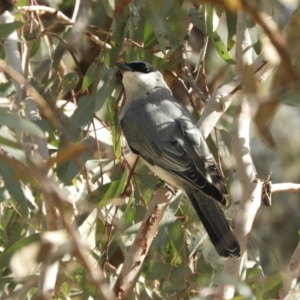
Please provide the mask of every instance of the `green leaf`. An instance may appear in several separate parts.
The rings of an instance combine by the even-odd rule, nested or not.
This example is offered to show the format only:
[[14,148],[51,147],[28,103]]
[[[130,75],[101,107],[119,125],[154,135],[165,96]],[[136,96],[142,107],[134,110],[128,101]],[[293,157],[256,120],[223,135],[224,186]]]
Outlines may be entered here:
[[12,80],[8,80],[10,81],[0,83],[0,97],[7,97],[13,94],[15,91],[14,84],[13,86]]
[[98,83],[96,98],[95,109],[94,111],[96,112],[100,110],[107,99],[111,97],[113,90],[115,87],[111,83],[112,79],[114,78],[115,70],[114,68],[108,68],[106,64],[104,63],[103,63],[99,71],[99,77],[98,75],[99,81],[99,85]]
[[76,125],[80,127],[84,127],[92,121],[94,115],[95,105],[95,95],[84,95],[79,98],[78,105],[74,112],[70,118],[70,121],[75,123]]
[[178,218],[177,220],[168,226],[170,237],[178,252],[181,251],[182,247],[184,243],[184,239],[183,232],[182,223]]
[[174,0],[163,0],[162,2],[160,1],[158,2],[161,2],[161,14],[163,17],[166,17],[168,13],[169,13],[171,9],[175,4],[174,5]]
[[41,50],[41,40],[43,39],[37,39],[32,45],[30,53],[30,58],[34,57],[38,52],[39,51]]
[[220,37],[216,30],[217,24],[219,20],[218,17],[217,12],[210,4],[206,4],[202,9],[201,13],[193,7],[189,10],[188,15],[192,23],[205,34],[209,36],[214,45],[216,50],[225,62],[232,64],[235,64],[235,62],[229,54]]
[[91,193],[90,198],[89,196],[88,201],[94,203],[98,203],[98,207],[101,208],[109,204],[113,199],[122,197],[122,194],[124,190],[127,181],[128,173],[126,170],[121,178],[121,180],[111,182],[103,185]]
[[182,199],[183,195],[181,192],[178,192],[176,196],[174,196],[170,202],[170,203],[164,214],[164,215],[160,223],[160,226],[163,226],[172,224],[178,219],[175,215],[179,208],[179,204]]
[[264,299],[273,299],[277,296],[279,291],[282,287],[284,283],[284,277],[283,279],[280,273],[275,273],[271,275],[264,279]]
[[0,187],[0,203],[1,203],[10,199],[11,197],[6,188],[7,187]]
[[106,0],[108,1],[102,1],[103,6],[108,17],[111,18],[113,17],[113,12],[115,8],[115,1],[111,0]]
[[174,284],[176,284],[180,286],[182,283],[182,275],[183,273],[186,279],[187,279],[195,274],[192,274],[190,267],[186,263],[182,263],[176,268],[172,269],[172,271],[170,275],[170,282]]
[[0,144],[6,146],[17,149],[22,149],[19,143],[16,142],[2,136],[1,135],[1,129],[0,131]]
[[115,109],[115,103],[114,99],[111,97],[106,101],[109,115],[110,128],[112,133],[113,148],[117,159],[121,159],[122,152],[121,149],[121,127],[119,121],[118,115]]
[[[149,22],[147,21],[146,20],[144,27],[144,48],[140,49],[142,50],[147,49],[151,50],[150,49],[155,46],[156,42],[156,36],[152,29],[152,28]],[[138,49],[139,48],[134,48],[130,50]]]
[[171,266],[169,264],[158,262],[153,262],[151,261],[147,263],[143,270],[144,275],[147,281],[148,280],[159,280],[167,278],[168,274],[169,276]]
[[21,216],[14,210],[12,214],[10,215],[10,219],[8,224],[5,228],[5,232],[7,237],[9,237],[6,242],[5,245],[6,248],[9,247],[22,238],[26,235],[26,231],[27,227],[26,228],[26,223],[24,220],[23,216]]
[[7,37],[10,34],[17,29],[23,26],[24,24],[24,23],[20,21],[17,21],[13,22],[4,24],[0,24],[0,39]]
[[233,38],[236,34],[236,33],[237,15],[236,14],[226,10],[226,19],[228,32],[227,43],[227,49],[228,51],[232,49],[235,43],[235,41]]
[[4,109],[0,109],[0,126],[4,125],[14,130],[20,138],[23,132],[27,132],[28,134],[32,134],[38,137],[44,138],[44,132],[36,125],[32,122],[28,120],[22,118],[18,115],[13,113],[9,113],[8,111]]
[[70,72],[63,76],[62,81],[61,83],[63,88],[65,92],[70,91],[76,88],[78,84],[80,79],[78,74],[74,72]]
[[157,40],[158,41],[160,50],[164,53],[166,48],[165,39],[168,39],[170,36],[170,31],[162,16],[158,14],[154,7],[152,0],[147,0],[146,3],[147,15],[147,19],[150,24],[152,29],[156,36]]
[[[84,165],[92,156],[92,150],[88,150],[76,157],[76,161],[73,160],[65,164],[64,167],[65,171],[64,176],[62,180],[65,185],[69,185],[74,178],[80,173]],[[89,149],[92,149],[95,143],[94,137],[88,136],[79,142],[87,145]]]
[[214,9],[210,4],[206,4],[205,6],[207,11],[207,24],[208,34],[213,43],[215,47],[215,48],[224,61],[231,64],[235,64],[235,62],[232,58],[228,52],[216,30],[216,26],[215,22],[216,16]]
[[51,124],[46,120],[35,120],[37,121],[33,121],[35,125],[36,124],[39,128],[41,128],[42,131],[46,132],[53,133],[55,130]]
[[96,80],[96,76],[98,68],[99,57],[97,57],[90,65],[87,70],[82,83],[81,91],[83,92]]
[[4,150],[13,157],[19,161],[24,162],[26,161],[26,157],[25,153],[23,149],[17,141],[15,137],[12,133],[11,131],[4,127],[3,126],[0,130],[0,142],[3,146]]
[[164,282],[164,284],[162,290],[165,293],[177,293],[185,291],[187,288],[186,286],[180,285],[176,285],[169,282]]
[[0,277],[0,285],[4,286],[5,285],[10,284],[14,284],[15,282],[15,278],[13,277]]
[[292,92],[294,93],[286,93],[286,94],[282,96],[281,101],[281,102],[290,106],[294,106],[299,107],[300,105],[300,98],[298,93]]
[[4,184],[7,190],[13,199],[13,200],[17,205],[18,209],[19,209],[21,214],[26,218],[28,214],[28,210],[27,201],[21,187],[21,183],[15,179],[16,175],[16,173],[14,169],[9,165],[5,164],[3,161],[0,165],[0,175],[1,175],[4,182]]
[[116,18],[114,18],[114,24],[112,24],[112,28],[111,29],[112,33],[112,37],[111,39],[113,43],[114,46],[121,46],[124,40],[124,38],[127,32],[128,28],[126,25],[130,16],[130,11],[129,6],[125,6],[122,11],[118,11]]
[[207,34],[207,30],[206,21],[207,14],[205,10],[203,10],[200,12],[193,6],[189,9],[188,14],[188,16],[191,22],[194,26],[200,30],[205,34]]
[[250,36],[252,43],[254,49],[257,55],[261,53],[262,48],[261,39],[261,33],[259,27],[254,23],[252,19],[248,18],[250,19],[247,19],[247,25]]

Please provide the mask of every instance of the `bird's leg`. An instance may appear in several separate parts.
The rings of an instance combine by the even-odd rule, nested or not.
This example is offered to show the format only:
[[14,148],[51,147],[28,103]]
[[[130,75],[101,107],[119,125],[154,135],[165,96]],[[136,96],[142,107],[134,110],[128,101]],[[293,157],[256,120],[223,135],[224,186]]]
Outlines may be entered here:
[[176,190],[170,185],[164,181],[160,180],[160,181],[156,186],[154,190],[154,192],[155,194],[157,190],[162,187],[162,188],[166,188],[169,191],[174,195],[176,194]]

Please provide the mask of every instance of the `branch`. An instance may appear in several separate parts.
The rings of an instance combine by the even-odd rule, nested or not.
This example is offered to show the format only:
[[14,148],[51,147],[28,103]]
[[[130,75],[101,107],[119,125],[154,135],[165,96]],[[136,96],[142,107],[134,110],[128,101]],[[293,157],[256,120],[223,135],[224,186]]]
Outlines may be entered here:
[[116,295],[118,299],[128,299],[128,295],[132,287],[135,282],[135,279],[141,268],[153,240],[157,232],[158,227],[171,198],[170,191],[165,188],[159,188],[152,199],[142,223],[140,228],[132,245],[127,254],[120,274],[114,286],[114,290]]
[[291,298],[289,297],[292,293],[297,284],[297,279],[299,278],[300,274],[300,242],[299,242],[288,265],[286,270],[282,275],[282,279],[283,277],[284,284],[280,290],[279,293],[279,298],[276,298],[282,300],[287,300]]
[[286,192],[300,192],[300,184],[292,183],[279,183],[275,184],[272,184],[272,195],[273,193]]
[[[239,259],[228,259],[225,263],[222,274],[230,278],[238,280],[240,276],[243,264],[246,257],[246,252],[249,238],[256,213],[261,203],[261,197],[262,185],[257,175],[251,156],[249,143],[250,137],[249,138],[251,115],[251,108],[249,99],[246,95],[242,96],[242,103],[237,106],[233,123],[231,137],[232,151],[236,166],[236,171],[242,190],[242,196],[235,213],[233,222],[234,226],[234,232],[240,244],[242,257]],[[245,13],[239,10],[237,22],[237,37],[236,46],[237,44],[236,59],[237,63],[236,72],[246,74],[246,69],[244,65],[250,65],[252,54],[249,50],[251,43],[249,32],[247,27]],[[229,284],[219,284],[217,290],[217,294],[216,299],[229,299],[233,298],[235,290],[234,286]]]
[[259,10],[254,0],[243,0],[242,2],[244,9],[250,13],[252,17],[262,28],[267,35],[280,56],[282,64],[284,68],[286,75],[290,80],[292,82],[299,82],[299,76],[291,61],[290,56],[287,50],[288,47],[286,39],[282,33],[278,29],[276,23],[272,19],[272,18],[265,13]]
[[[212,95],[207,104],[198,122],[198,125],[202,134],[205,138],[209,135],[213,128],[221,117],[231,104],[237,91],[241,89],[242,85],[242,80],[241,76],[236,76],[231,80],[218,88]],[[260,54],[251,65],[253,72],[258,83],[263,83],[273,71],[275,67],[272,63],[268,62],[264,58],[262,54]]]
[[[63,22],[67,22],[70,25],[75,25],[77,24],[73,22],[73,18],[71,19],[66,16],[62,12],[50,7],[38,5],[34,5],[32,6],[28,6],[18,7],[18,9],[12,12],[13,15],[20,14],[18,13],[34,12],[40,15],[47,13],[52,15],[52,16],[57,18],[63,21]],[[108,43],[101,40],[95,35],[86,30],[85,32],[85,36],[99,46],[108,49],[112,49],[112,46],[108,44]],[[78,1],[75,3],[78,4]]]
[[[198,122],[198,125],[205,139],[209,134],[219,119],[231,104],[234,99],[232,96],[242,87],[242,81],[240,76],[236,76],[230,81],[219,87],[213,94],[209,100]],[[276,66],[272,61],[268,61],[268,57],[264,57],[264,53],[262,52],[251,65],[253,71],[256,79],[259,84],[263,83],[271,74]],[[299,33],[298,22],[300,13],[300,9],[297,9],[291,17],[288,23],[284,27],[282,31],[287,37],[289,43],[293,43],[295,49],[298,50],[295,43],[299,38]],[[297,79],[299,75],[293,73],[293,79]],[[288,66],[287,68],[292,68],[289,63],[284,63],[284,66]],[[283,56],[285,57],[287,51],[285,51]],[[268,20],[268,24],[273,20]],[[293,51],[291,48],[291,52],[296,55]],[[278,31],[276,27],[276,35]]]

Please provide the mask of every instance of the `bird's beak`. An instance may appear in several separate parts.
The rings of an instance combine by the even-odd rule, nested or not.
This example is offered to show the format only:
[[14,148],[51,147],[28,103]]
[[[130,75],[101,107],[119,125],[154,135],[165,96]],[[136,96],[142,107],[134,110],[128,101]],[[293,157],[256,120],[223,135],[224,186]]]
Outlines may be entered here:
[[121,73],[125,72],[126,71],[132,71],[132,68],[127,64],[123,62],[116,62],[116,65],[119,69]]

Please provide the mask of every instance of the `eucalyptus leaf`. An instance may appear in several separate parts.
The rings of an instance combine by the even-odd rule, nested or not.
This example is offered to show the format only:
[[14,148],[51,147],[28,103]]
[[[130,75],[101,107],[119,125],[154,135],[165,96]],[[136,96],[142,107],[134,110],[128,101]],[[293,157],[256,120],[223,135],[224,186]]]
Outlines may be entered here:
[[[64,165],[63,167],[65,171],[63,175],[63,182],[66,186],[67,185],[71,184],[71,181],[79,174],[82,169],[84,165],[92,156],[92,152],[91,150],[87,150],[81,154],[76,158],[76,161],[72,160]],[[90,136],[83,139],[80,142],[87,145],[89,149],[92,149],[95,143],[95,139]]]
[[17,29],[18,29],[24,25],[24,23],[20,21],[17,21],[13,22],[4,24],[0,24],[0,39],[6,38],[7,36]]
[[78,84],[80,79],[78,74],[74,72],[69,72],[63,76],[62,81],[61,83],[63,88],[65,92],[70,91],[74,89],[75,89]]
[[20,181],[15,180],[16,175],[16,171],[9,165],[5,164],[3,161],[0,165],[0,174],[4,182],[4,185],[9,193],[13,199],[14,203],[16,203],[18,208],[19,209],[21,214],[26,218],[28,214],[28,210],[27,201],[23,192]]
[[20,137],[21,136],[23,132],[25,132],[29,134],[32,134],[38,137],[44,138],[44,132],[36,125],[32,122],[28,120],[24,119],[17,114],[15,113],[11,113],[4,109],[0,109],[0,126],[4,125],[12,129],[17,133],[18,137]]
[[164,53],[167,45],[166,44],[166,40],[170,38],[170,33],[169,29],[162,16],[158,14],[158,13],[155,9],[153,4],[151,0],[146,0],[146,7],[148,11],[147,18],[147,19],[150,24],[152,29],[156,36],[157,40],[158,41],[160,50]]
[[94,191],[92,193],[88,200],[89,201],[94,203],[98,203],[98,207],[101,208],[109,204],[113,199],[122,197],[122,194],[124,190],[128,175],[127,172],[124,172],[123,175],[120,180],[111,182],[103,185]]
[[84,127],[92,121],[94,115],[95,105],[95,95],[84,95],[79,98],[78,105],[74,112],[70,118],[70,121],[80,127]]
[[160,280],[165,278],[169,275],[171,267],[169,264],[158,262],[151,262],[151,261],[147,263],[143,270],[144,275],[147,280]]
[[234,36],[235,38],[236,33],[237,15],[226,10],[226,19],[228,32],[227,43],[227,49],[228,51],[232,49],[235,43]]
[[15,94],[15,88],[12,82],[12,80],[10,80],[6,82],[1,82],[0,85],[0,97],[7,97],[13,94],[14,92]]

